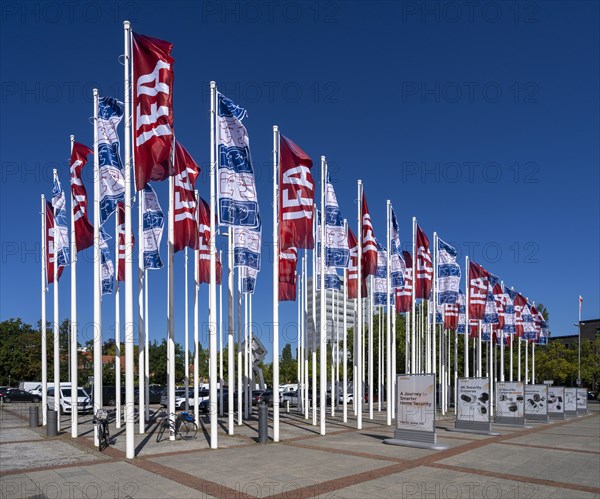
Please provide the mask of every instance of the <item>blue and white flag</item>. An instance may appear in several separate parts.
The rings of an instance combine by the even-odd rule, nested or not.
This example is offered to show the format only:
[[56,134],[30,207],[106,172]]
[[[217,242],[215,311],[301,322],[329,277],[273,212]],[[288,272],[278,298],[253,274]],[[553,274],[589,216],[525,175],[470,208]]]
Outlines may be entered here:
[[234,257],[234,267],[247,267],[256,271],[260,271],[261,255],[261,238],[262,230],[260,226],[257,228],[236,227],[233,231],[234,235],[233,241]]
[[460,283],[461,273],[460,266],[456,263],[457,255],[457,250],[439,238],[438,237],[437,260],[437,288],[438,304],[457,304]]
[[143,215],[144,249],[143,253],[144,257],[144,269],[159,269],[163,267],[159,251],[164,225],[164,215],[160,206],[156,193],[150,185],[146,184],[144,191],[144,211]]
[[537,331],[534,319],[531,312],[531,305],[528,301],[527,304],[523,308],[522,314],[523,328],[523,338],[526,340],[537,340]]
[[110,256],[110,251],[107,242],[111,237],[100,227],[100,239],[99,244],[101,255],[101,295],[113,293],[114,281],[114,266]]
[[490,341],[492,337],[492,325],[488,323],[483,323],[482,326],[481,333],[481,337],[482,341]]
[[325,253],[325,265],[329,267],[342,268],[348,268],[350,261],[350,254],[347,235],[344,226],[344,222],[339,207],[333,186],[328,174],[326,182],[325,197],[325,236],[326,240]]
[[69,265],[69,227],[67,223],[66,212],[66,199],[56,171],[54,175],[52,194],[52,203],[55,221],[54,230],[54,240],[57,268],[63,267]]
[[387,290],[387,251],[382,247],[378,241],[376,241],[377,251],[377,263],[376,272],[373,278],[373,288],[374,306],[386,306],[387,304],[386,298]]
[[252,268],[244,266],[240,268],[241,280],[241,289],[242,293],[246,294],[247,293],[254,294],[256,284],[256,280],[258,271]]
[[514,305],[514,300],[517,296],[517,292],[512,290],[505,285],[503,286],[504,300],[504,327],[503,329],[506,334],[511,334],[511,335],[516,333],[516,313]]
[[466,328],[466,316],[465,297],[464,293],[460,290],[459,291],[457,302],[459,307],[458,316],[458,321],[457,334],[465,334]]
[[401,243],[399,235],[399,228],[396,216],[394,211],[391,207],[391,247],[390,272],[391,288],[394,289],[403,288],[404,284],[405,262],[403,257]]
[[237,105],[220,93],[217,93],[217,122],[218,164],[217,187],[219,224],[238,227],[258,227],[260,223],[254,172],[251,158],[247,131],[242,122],[247,113],[245,109]]
[[123,104],[113,97],[100,97],[99,102],[97,127],[98,137],[98,153],[100,184],[100,224],[102,225],[116,209],[118,202],[124,202],[124,176],[123,167],[120,155],[120,144],[117,129],[124,113]]
[[[321,227],[322,219],[320,210],[316,209],[315,226],[316,235],[315,236],[317,260],[316,262],[317,276],[316,290],[320,290],[320,286],[321,280],[320,276],[321,262]],[[325,290],[330,289],[341,290],[341,280],[337,273],[336,268],[325,265]]]

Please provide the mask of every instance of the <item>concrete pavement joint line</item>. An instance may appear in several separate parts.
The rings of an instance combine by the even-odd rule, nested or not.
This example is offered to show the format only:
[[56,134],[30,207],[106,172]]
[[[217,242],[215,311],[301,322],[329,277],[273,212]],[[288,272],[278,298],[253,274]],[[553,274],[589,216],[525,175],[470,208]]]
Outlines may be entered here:
[[39,472],[81,467],[85,467],[91,465],[96,465],[105,464],[113,462],[118,462],[118,459],[106,458],[108,459],[93,461],[86,461],[74,463],[62,464],[41,467],[6,470],[4,470],[0,473],[2,477],[3,476],[12,475],[16,475]]
[[37,439],[26,439],[20,440],[6,441],[0,442],[0,445],[12,444],[31,443],[36,442],[34,443],[42,442],[43,440],[39,438]]
[[484,470],[478,470],[470,468],[439,463],[432,463],[425,466],[432,468],[444,469],[459,472],[507,480],[523,482],[558,488],[574,490],[596,494],[600,494],[600,488],[571,483],[562,482],[525,476],[501,473]]
[[368,453],[345,450],[298,443],[292,443],[282,442],[286,445],[312,450],[320,451],[337,454],[347,455],[390,462],[401,463],[411,462],[410,460],[402,458],[379,455],[376,455]]
[[192,488],[207,495],[211,495],[217,497],[234,497],[237,499],[255,499],[254,496],[249,495],[235,489],[177,470],[149,460],[144,458],[127,460],[127,463],[156,474],[190,488]]
[[[293,490],[295,498],[308,498],[329,492],[333,492],[348,487],[421,466],[430,466],[441,460],[483,447],[489,444],[498,443],[503,440],[507,440],[521,435],[540,432],[548,427],[540,427],[525,429],[515,434],[504,435],[473,441],[457,447],[419,458],[409,462],[401,463],[354,475],[327,481],[307,487]],[[550,484],[555,487],[586,491],[588,491],[589,487],[566,484],[559,482],[544,482],[545,485]],[[554,422],[553,427],[565,425],[574,422],[573,420]],[[536,480],[516,476],[511,479],[527,482]],[[278,499],[287,499],[286,493],[273,496]],[[581,421],[598,415],[591,415],[577,420]],[[464,472],[469,473],[475,471],[465,467]],[[510,479],[513,475],[504,475],[500,477]],[[593,488],[592,492],[597,494],[600,489]]]
[[512,442],[498,442],[498,444],[514,446],[543,449],[567,452],[585,453],[590,454],[600,455],[600,451],[585,450],[581,449],[561,448],[557,447],[547,446],[532,444],[528,444]]

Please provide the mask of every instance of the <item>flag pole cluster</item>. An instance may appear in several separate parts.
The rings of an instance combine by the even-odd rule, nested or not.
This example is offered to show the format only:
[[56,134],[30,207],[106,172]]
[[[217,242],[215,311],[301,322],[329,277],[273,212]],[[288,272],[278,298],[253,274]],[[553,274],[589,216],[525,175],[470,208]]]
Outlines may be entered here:
[[[217,250],[217,235],[226,235],[228,248],[229,432],[234,433],[234,391],[238,391],[238,420],[241,424],[242,392],[250,399],[254,364],[251,322],[252,300],[262,263],[262,225],[245,109],[218,91],[215,81],[210,85],[210,185],[196,185],[201,169],[190,153],[175,137],[173,43],[133,32],[128,21],[124,23],[125,64],[124,75],[124,102],[94,92],[94,149],[72,140],[70,168],[72,207],[70,256],[65,194],[55,170],[51,204],[42,197],[42,315],[45,319],[45,293],[50,283],[54,283],[55,383],[59,383],[58,360],[58,281],[70,259],[75,265],[77,253],[94,247],[94,409],[102,408],[101,296],[115,291],[117,339],[120,345],[120,282],[124,282],[126,375],[126,457],[134,458],[133,317],[132,257],[134,244],[138,244],[140,432],[145,433],[149,372],[146,348],[148,339],[147,270],[162,270],[161,245],[166,220],[167,227],[168,317],[168,411],[175,414],[174,254],[186,249],[185,268],[187,277],[187,248],[194,252],[195,325],[194,337],[198,339],[197,296],[200,284],[209,284],[209,393],[212,400],[210,446],[217,448],[217,319],[216,287],[223,283],[222,266]],[[386,202],[386,240],[384,245],[376,237],[362,181],[358,180],[358,210],[355,230],[344,220],[325,157],[321,155],[320,208],[315,202],[316,185],[311,157],[296,143],[273,126],[273,386],[274,441],[280,439],[279,301],[302,301],[298,314],[306,319],[298,336],[300,345],[309,345],[304,336],[308,322],[312,324],[313,346],[304,350],[306,367],[299,367],[301,405],[308,407],[308,350],[312,350],[312,398],[319,401],[321,434],[325,434],[327,390],[327,347],[333,351],[330,392],[333,413],[338,391],[340,357],[349,358],[345,347],[339,355],[340,334],[327,324],[337,321],[326,300],[330,290],[333,308],[339,292],[354,303],[353,388],[357,426],[362,428],[363,396],[368,390],[369,415],[372,419],[375,378],[373,372],[373,314],[386,312],[385,349],[381,343],[377,394],[387,390],[387,424],[394,418],[396,314],[406,314],[404,372],[439,374],[443,410],[447,409],[448,391],[445,338],[452,332],[464,335],[465,355],[464,375],[469,376],[469,338],[476,340],[476,376],[482,376],[482,343],[512,347],[513,339],[539,345],[547,343],[548,325],[533,303],[475,262],[466,259],[464,293],[457,249],[433,234],[433,256],[428,236],[413,217],[412,251],[403,250],[397,217],[390,201]],[[233,359],[235,269],[238,273],[238,319],[244,330],[244,361],[239,350],[237,367]],[[91,223],[82,172],[90,154],[94,157],[94,215]],[[169,180],[168,210],[166,218],[153,183]],[[198,344],[195,340],[194,411],[198,422]],[[133,240],[132,205],[138,203],[138,241]],[[306,262],[312,254],[312,297],[308,296]],[[121,157],[120,122],[124,122],[124,163]],[[114,235],[106,223],[115,212]],[[344,382],[344,419],[347,415],[347,387]],[[76,290],[75,266],[72,267],[72,290]],[[121,424],[120,400],[117,405],[117,425]],[[366,349],[364,321],[368,326],[368,353]],[[320,386],[317,394],[316,369],[320,368]],[[318,292],[320,316],[317,325],[316,296]],[[313,403],[313,425],[317,422],[317,407]],[[75,319],[77,306],[73,299],[71,313]],[[312,317],[304,313],[312,302]],[[114,256],[108,243],[114,237]],[[46,396],[47,373],[42,374]],[[344,325],[348,307],[344,299]],[[384,349],[386,369],[382,370]]]

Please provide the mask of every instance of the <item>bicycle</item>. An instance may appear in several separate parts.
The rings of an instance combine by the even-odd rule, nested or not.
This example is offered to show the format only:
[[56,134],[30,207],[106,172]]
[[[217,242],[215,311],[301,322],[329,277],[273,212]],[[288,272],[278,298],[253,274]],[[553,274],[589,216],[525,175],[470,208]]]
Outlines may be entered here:
[[98,427],[98,432],[99,450],[101,451],[108,447],[110,443],[110,435],[108,421],[108,412],[103,409],[98,409],[95,414],[93,418],[93,424]]
[[175,437],[184,440],[196,438],[198,428],[194,421],[193,416],[187,412],[184,411],[177,415],[175,419],[170,418],[164,418],[160,424],[157,436],[157,442],[161,441],[166,430],[169,430],[169,436],[171,432],[175,432]]

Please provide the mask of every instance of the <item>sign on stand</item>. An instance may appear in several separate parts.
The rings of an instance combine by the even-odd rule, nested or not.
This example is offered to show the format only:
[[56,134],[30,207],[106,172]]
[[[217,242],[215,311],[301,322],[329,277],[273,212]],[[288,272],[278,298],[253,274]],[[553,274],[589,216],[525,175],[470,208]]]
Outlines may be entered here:
[[565,403],[564,405],[565,398],[564,387],[556,386],[552,386],[548,388],[548,414],[550,419],[565,419]]
[[578,416],[580,414],[588,414],[587,397],[587,388],[577,388],[576,403]]
[[494,435],[500,434],[491,432],[490,407],[490,379],[481,377],[483,378],[459,378],[457,385],[457,416],[454,430],[448,429],[451,431],[460,431],[470,433],[476,433]]
[[565,416],[577,416],[577,388],[565,388]]
[[396,401],[397,409],[396,426],[394,438],[383,440],[387,444],[423,448],[437,450],[444,450],[449,447],[437,443],[437,438],[435,430],[435,374],[403,374],[397,376]]
[[548,386],[543,384],[541,385],[525,385],[525,419],[542,422],[546,422],[549,420],[548,415]]
[[496,385],[496,412],[495,423],[521,426],[525,426],[525,397],[524,384],[521,382],[498,382]]

